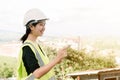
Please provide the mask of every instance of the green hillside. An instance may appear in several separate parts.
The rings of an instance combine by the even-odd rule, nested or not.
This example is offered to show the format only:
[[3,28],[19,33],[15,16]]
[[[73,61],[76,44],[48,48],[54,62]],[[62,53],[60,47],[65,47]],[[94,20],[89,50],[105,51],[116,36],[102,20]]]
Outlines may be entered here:
[[9,77],[16,76],[15,74],[17,67],[16,69],[17,63],[17,59],[15,57],[1,56],[0,57],[0,78],[5,78]]

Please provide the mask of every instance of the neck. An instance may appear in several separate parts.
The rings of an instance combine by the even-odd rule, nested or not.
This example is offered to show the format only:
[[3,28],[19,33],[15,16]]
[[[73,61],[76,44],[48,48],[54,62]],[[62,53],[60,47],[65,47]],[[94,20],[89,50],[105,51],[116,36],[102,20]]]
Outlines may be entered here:
[[30,34],[29,33],[27,40],[32,40],[30,41],[36,42],[37,36]]

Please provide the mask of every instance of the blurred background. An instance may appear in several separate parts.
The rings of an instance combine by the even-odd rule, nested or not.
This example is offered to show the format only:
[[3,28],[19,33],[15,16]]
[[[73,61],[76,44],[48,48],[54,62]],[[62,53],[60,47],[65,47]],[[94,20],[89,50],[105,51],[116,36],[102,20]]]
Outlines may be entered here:
[[[71,45],[71,48],[74,50],[82,51],[85,53],[93,53],[94,50],[96,55],[97,54],[104,54],[105,56],[110,53],[111,56],[111,52],[114,57],[115,61],[115,65],[111,67],[116,67],[116,62],[118,67],[120,57],[119,59],[120,45],[120,1],[118,0],[1,0],[0,3],[0,57],[1,55],[0,62],[0,66],[3,68],[0,68],[0,78],[3,79],[7,78],[10,79],[15,79],[16,75],[16,64],[12,63],[16,63],[19,50],[21,43],[19,40],[21,37],[25,32],[25,26],[23,26],[23,18],[26,11],[32,8],[38,8],[42,10],[50,20],[48,20],[46,25],[46,29],[43,36],[38,39],[44,43],[41,45],[48,46],[44,49],[48,51],[48,47],[49,47],[50,51],[53,52],[52,50],[56,51],[56,49],[67,44]],[[64,77],[63,75],[65,75],[70,72],[66,72],[67,73],[59,74],[57,75],[62,75],[62,77]],[[73,70],[71,72],[73,72],[77,70],[77,68]],[[49,56],[54,54],[48,54]],[[91,69],[95,69],[92,66]],[[87,70],[89,68],[87,68],[83,70]],[[7,66],[11,65],[11,67]],[[71,59],[68,60],[72,61]],[[81,69],[78,70],[82,70],[82,67]],[[80,53],[76,54],[77,55]],[[111,66],[106,66],[109,67]]]

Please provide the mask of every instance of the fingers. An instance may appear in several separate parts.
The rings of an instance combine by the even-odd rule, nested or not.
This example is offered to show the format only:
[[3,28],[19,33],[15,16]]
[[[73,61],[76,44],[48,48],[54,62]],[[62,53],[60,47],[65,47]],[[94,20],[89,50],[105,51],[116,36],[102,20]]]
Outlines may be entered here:
[[66,45],[68,46],[63,47],[63,50],[65,50],[71,47],[69,46],[71,45]]
[[62,58],[67,57],[67,49],[71,46],[69,45],[66,46],[61,49],[59,49],[58,54],[59,52],[58,56]]
[[64,57],[67,57],[67,52],[65,52],[64,55]]
[[64,57],[67,57],[67,49],[70,48],[70,45],[67,46],[63,48],[64,53]]

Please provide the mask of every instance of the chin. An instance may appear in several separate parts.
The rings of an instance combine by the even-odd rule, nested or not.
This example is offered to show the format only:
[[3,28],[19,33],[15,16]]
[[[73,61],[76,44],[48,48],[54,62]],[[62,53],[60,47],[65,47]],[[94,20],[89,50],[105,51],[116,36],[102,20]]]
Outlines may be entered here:
[[44,35],[42,34],[38,35],[40,36]]

